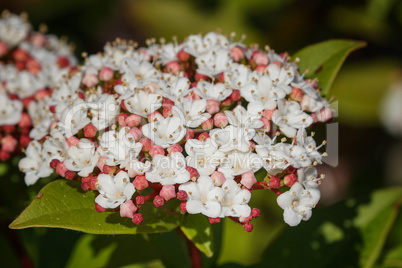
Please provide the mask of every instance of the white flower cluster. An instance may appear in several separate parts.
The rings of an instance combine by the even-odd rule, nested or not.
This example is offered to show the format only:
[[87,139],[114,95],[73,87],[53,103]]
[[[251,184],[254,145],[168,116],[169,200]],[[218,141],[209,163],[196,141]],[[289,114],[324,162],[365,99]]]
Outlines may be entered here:
[[[3,138],[0,145],[0,159],[5,160],[26,147],[30,140],[29,133],[32,126],[37,127],[36,133],[41,130],[49,112],[47,100],[51,89],[56,86],[63,76],[67,75],[71,66],[77,65],[77,61],[72,53],[72,48],[67,42],[52,35],[47,35],[42,32],[33,32],[25,14],[19,16],[5,11],[0,17],[0,103],[2,108],[0,115],[0,133]],[[33,131],[32,138],[40,138]]]
[[[135,43],[119,40],[105,46],[104,52],[87,57],[84,65],[73,71],[56,87],[48,100],[43,119],[31,132],[31,137],[44,143],[34,142],[28,146],[29,155],[20,162],[20,167],[26,174],[26,184],[33,184],[39,177],[47,176],[50,167],[63,177],[80,180],[84,190],[99,191],[96,201],[98,210],[120,208],[121,216],[132,218],[138,225],[141,221],[140,206],[151,198],[157,207],[174,198],[184,201],[181,206],[182,211],[193,214],[202,213],[215,222],[224,217],[235,218],[248,231],[252,230],[251,219],[259,215],[259,209],[251,209],[249,202],[255,189],[270,189],[277,193],[280,187],[293,187],[278,197],[278,203],[285,211],[284,220],[291,225],[297,225],[302,219],[307,220],[320,197],[317,174],[313,166],[321,163],[323,155],[309,130],[310,125],[331,119],[332,112],[327,101],[320,97],[316,81],[304,79],[295,62],[290,62],[287,55],[251,48],[217,33],[209,33],[203,37],[198,35],[189,36],[183,43],[156,44],[154,40],[148,40],[148,47],[136,48]],[[254,173],[261,170],[266,174],[264,178],[256,178]],[[145,188],[152,188],[152,194],[142,195]]]

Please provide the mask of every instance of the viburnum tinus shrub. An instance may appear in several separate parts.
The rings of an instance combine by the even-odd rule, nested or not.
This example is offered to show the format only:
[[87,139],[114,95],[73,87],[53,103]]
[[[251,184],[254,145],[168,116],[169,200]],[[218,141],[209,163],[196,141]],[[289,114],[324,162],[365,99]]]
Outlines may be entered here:
[[[316,141],[310,127],[332,120],[333,113],[327,100],[321,97],[318,81],[305,78],[298,68],[298,59],[292,61],[287,53],[278,54],[269,48],[249,47],[212,31],[205,36],[191,35],[180,44],[175,40],[171,43],[148,41],[148,46],[138,48],[135,43],[121,40],[106,45],[103,52],[85,57],[85,63],[67,74],[52,92],[47,102],[47,112],[42,120],[49,123],[40,125],[41,135],[34,135],[19,166],[26,174],[25,180],[28,185],[35,183],[39,178],[49,176],[53,171],[69,180],[79,180],[84,191],[94,191],[97,195],[93,203],[97,211],[119,211],[121,217],[131,217],[133,224],[140,225],[144,219],[142,209],[147,202],[159,208],[176,199],[180,200],[180,209],[184,213],[205,215],[212,224],[228,216],[249,231],[253,230],[252,219],[260,215],[259,209],[250,207],[249,203],[255,190],[263,190],[278,195],[277,202],[284,211],[284,221],[292,226],[309,219],[320,198],[319,184],[322,178],[314,167],[326,156],[322,147],[326,141]],[[39,131],[37,126],[31,133]]]
[[[42,26],[42,31],[38,32],[32,30],[25,14],[19,16],[5,11],[0,15],[0,160],[4,161],[13,156],[18,154],[26,148],[31,139],[40,139],[46,135],[51,119],[47,116],[49,104],[47,102],[52,89],[58,82],[62,76],[67,75],[72,65],[76,65],[76,60],[72,53],[72,47],[65,40],[44,33],[46,26]],[[42,176],[47,176],[51,173],[42,173]]]

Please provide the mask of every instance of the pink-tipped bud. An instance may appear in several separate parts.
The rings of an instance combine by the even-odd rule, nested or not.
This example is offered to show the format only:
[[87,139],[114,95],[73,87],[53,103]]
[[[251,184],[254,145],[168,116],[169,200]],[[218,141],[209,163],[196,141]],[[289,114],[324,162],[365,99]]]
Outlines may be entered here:
[[1,57],[7,53],[8,49],[6,44],[4,43],[6,42],[0,42],[0,57]]
[[50,95],[50,91],[46,89],[41,89],[35,92],[37,93],[34,94],[34,98],[37,100],[43,100],[49,96]]
[[215,113],[214,120],[214,125],[219,128],[223,128],[223,127],[227,126],[228,122],[228,120],[227,116],[223,113],[217,113],[216,115]]
[[15,61],[24,62],[28,60],[29,59],[29,55],[27,51],[23,49],[18,48],[13,51],[12,56],[13,57]]
[[157,197],[156,195],[153,201],[154,206],[156,207],[160,207],[164,205],[164,200],[161,196],[157,195]]
[[29,72],[35,75],[39,73],[41,69],[41,65],[38,61],[31,59],[29,59],[26,64],[26,68],[28,71]]
[[87,182],[83,182],[81,183],[81,187],[84,191],[88,191],[90,188],[90,184]]
[[154,144],[155,143],[151,142],[153,141],[147,138],[142,138],[139,142],[143,145],[142,150],[145,151],[149,151]]
[[163,111],[162,113],[163,117],[167,118],[168,117],[172,117],[173,115],[172,111],[172,107],[165,107],[164,106]]
[[297,180],[297,176],[296,178],[295,174],[289,174],[285,176],[284,179],[284,184],[287,186],[292,187],[295,182],[296,184]]
[[136,204],[139,205],[143,205],[145,202],[145,197],[143,196],[137,196],[135,200],[136,200]]
[[177,199],[178,199],[182,201],[186,200],[188,196],[186,192],[182,190],[179,190],[177,194]]
[[139,115],[133,114],[131,115],[126,118],[126,122],[125,122],[127,126],[131,127],[135,127],[139,125],[141,121],[141,117]]
[[90,138],[95,137],[97,132],[97,129],[93,124],[89,123],[91,124],[87,124],[84,128],[84,135],[86,138]]
[[93,175],[91,174],[90,174],[86,177],[82,177],[82,182],[87,182],[88,183],[93,179]]
[[219,171],[214,171],[211,175],[212,180],[215,186],[221,186],[226,180],[226,179],[223,173]]
[[80,139],[74,136],[71,137],[66,139],[66,142],[69,147],[77,145],[79,143]]
[[179,144],[174,144],[170,146],[170,148],[169,146],[167,150],[169,154],[175,153],[177,152],[182,153],[183,149]]
[[206,120],[201,124],[201,128],[204,130],[209,130],[213,128],[213,120],[214,119],[210,118]]
[[168,201],[176,197],[175,187],[172,185],[164,185],[161,190],[159,194],[164,200]]
[[117,117],[117,121],[120,126],[125,126],[126,124],[126,119],[127,119],[129,115],[126,113],[120,113]]
[[253,229],[253,225],[250,223],[246,223],[244,226],[244,230],[247,232],[251,232]]
[[3,131],[6,133],[13,133],[15,130],[15,125],[4,125],[3,127]]
[[66,179],[71,180],[75,177],[75,172],[68,170],[67,172],[66,170],[65,177]]
[[255,71],[261,72],[265,72],[265,71],[267,67],[267,65],[259,64],[261,65],[257,65],[255,68]]
[[110,174],[110,175],[114,173],[116,170],[116,166],[114,166],[104,165],[103,168],[102,172],[106,174]]
[[251,189],[252,187],[257,181],[255,177],[253,172],[251,171],[244,173],[241,175],[241,179],[240,183],[247,187],[247,188]]
[[292,91],[290,95],[290,98],[296,101],[300,102],[303,98],[303,93],[301,89],[299,88],[294,87],[293,86]]
[[155,119],[155,115],[157,114],[161,115],[162,114],[158,111],[156,111],[148,115],[148,120],[149,122],[153,122]]
[[141,139],[143,134],[141,130],[135,127],[134,127],[130,129],[128,133],[130,133],[133,137],[136,142],[137,142]]
[[99,79],[102,81],[108,81],[112,79],[114,74],[114,72],[111,68],[107,67],[104,67],[100,70],[99,75]]
[[265,118],[261,118],[260,121],[262,121],[264,125],[260,128],[265,132],[266,132],[270,131],[271,125],[271,124],[270,120],[269,120]]
[[50,164],[49,164],[51,168],[56,169],[58,164],[60,163],[60,160],[56,159],[52,159],[54,160],[51,160]]
[[95,204],[95,208],[97,212],[104,212],[107,210],[96,203]]
[[187,213],[186,204],[187,206],[187,201],[185,201],[180,204],[180,209],[183,213]]
[[229,95],[229,97],[222,101],[221,104],[223,107],[227,107],[231,105],[232,103],[231,97]]
[[190,54],[189,54],[183,50],[180,50],[177,55],[177,57],[180,61],[185,62],[189,60],[190,58]]
[[179,63],[176,61],[172,61],[168,62],[166,66],[166,70],[170,73],[175,74],[179,73],[181,70],[181,68],[180,63]]
[[202,80],[206,80],[209,78],[205,75],[201,75],[203,74],[196,73],[195,76],[195,80],[198,81]]
[[331,109],[327,107],[323,107],[319,112],[315,113],[317,116],[317,120],[321,122],[325,122],[333,118],[333,113],[332,109]]
[[316,114],[314,113],[310,115],[313,121],[313,123],[314,123],[318,122],[318,118]]
[[134,204],[132,200],[128,200],[120,205],[120,216],[123,217],[133,218],[134,214],[137,210],[137,208]]
[[141,213],[137,213],[133,215],[132,222],[137,225],[140,225],[143,221],[143,217]]
[[243,223],[247,223],[251,221],[252,219],[253,218],[251,212],[250,215],[246,217],[239,217],[239,222]]
[[239,90],[233,90],[231,96],[230,94],[230,99],[233,101],[237,101],[241,99],[241,95]]
[[104,164],[105,166],[106,160],[109,158],[105,156],[101,156],[103,157],[100,157],[97,163],[97,167],[101,170],[103,170]]
[[172,100],[165,98],[164,97],[162,107],[172,107],[174,106],[174,102]]
[[63,177],[65,177],[65,175],[68,170],[64,165],[64,163],[63,162],[59,162],[56,167],[56,173]]
[[142,190],[147,188],[149,186],[148,181],[147,181],[145,176],[141,175],[140,175],[136,176],[136,177],[133,182],[134,187],[138,190]]
[[21,137],[20,135],[19,143],[22,148],[26,148],[31,140],[31,138],[27,135],[22,135]]
[[256,64],[257,65],[268,65],[269,61],[269,58],[267,54],[263,52],[259,51],[253,53],[252,57],[250,61]]
[[279,178],[275,177],[271,177],[271,179],[269,181],[269,187],[275,189],[276,189],[280,188],[280,184],[281,182]]
[[10,158],[10,153],[6,151],[2,150],[0,150],[0,159],[1,161],[5,161]]
[[219,217],[215,218],[208,217],[210,224],[220,223],[220,219],[221,220]]
[[187,172],[188,170],[190,174],[190,178],[192,178],[190,179],[197,178],[199,177],[199,173],[198,173],[197,169],[193,168],[194,167],[187,166]]
[[58,58],[56,63],[59,68],[65,68],[69,66],[70,64],[70,63],[69,59],[65,56],[59,56],[59,58]]
[[95,178],[94,176],[90,182],[90,189],[93,190],[97,190],[97,185],[98,187],[97,182],[98,182],[97,177],[97,175]]
[[271,120],[272,119],[272,115],[276,109],[272,110],[269,110],[267,109],[263,111],[262,116],[268,120]]
[[207,100],[207,102],[206,111],[211,114],[211,115],[216,113],[219,112],[220,108],[220,104],[219,101],[212,99],[211,99]]
[[98,84],[99,81],[96,75],[94,74],[85,74],[82,80],[82,83],[87,87],[93,87]]
[[194,135],[194,131],[192,129],[188,128],[186,130],[186,134],[184,138],[185,141],[186,139],[186,141],[190,139],[193,139],[195,134]]
[[16,148],[18,143],[16,139],[12,136],[10,135],[8,135],[2,139],[1,142],[2,146],[2,150],[9,152],[14,152],[14,151]]
[[235,62],[237,62],[241,61],[244,57],[245,56],[244,51],[241,47],[235,46],[237,47],[234,47],[230,50],[232,57]]
[[150,150],[149,152],[152,157],[155,157],[157,155],[163,155],[164,157],[165,153],[165,152],[162,146],[158,145],[153,145]]
[[202,132],[204,133],[200,133],[198,137],[199,142],[200,141],[204,141],[209,138],[210,138],[210,135],[206,132]]
[[30,40],[31,44],[37,48],[45,46],[46,40],[45,36],[41,33],[35,33],[31,35]]
[[260,211],[258,208],[253,208],[251,212],[252,217],[254,218],[258,218],[259,217],[261,212]]

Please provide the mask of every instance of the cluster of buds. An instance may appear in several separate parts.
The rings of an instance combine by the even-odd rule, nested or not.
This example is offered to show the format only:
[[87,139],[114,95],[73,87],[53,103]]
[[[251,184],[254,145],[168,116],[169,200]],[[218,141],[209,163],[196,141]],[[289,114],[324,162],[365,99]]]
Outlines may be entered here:
[[89,56],[84,53],[85,63],[70,73],[53,91],[48,101],[48,119],[50,124],[40,126],[41,134],[34,128],[36,139],[30,143],[19,166],[28,185],[35,183],[39,178],[48,176],[54,171],[67,179],[80,181],[84,190],[98,192],[95,202],[97,211],[118,210],[122,217],[130,217],[135,225],[142,222],[141,206],[148,201],[159,207],[174,199],[181,200],[180,208],[183,213],[202,214],[208,217],[211,223],[219,222],[221,218],[229,217],[250,231],[254,228],[250,220],[260,215],[259,209],[250,207],[249,202],[254,191],[264,189],[279,195],[277,201],[284,210],[284,221],[293,226],[309,218],[320,197],[318,186],[321,180],[315,168],[325,155],[316,144],[310,129],[311,125],[330,120],[333,114],[327,101],[320,97],[317,81],[305,79],[298,69],[296,61],[291,62],[288,53],[277,54],[268,47],[262,50],[233,41],[234,34],[229,37],[212,32],[204,36],[192,35],[179,44],[175,37],[170,44],[161,39],[157,44],[155,39],[147,40],[147,47],[140,47],[133,41],[118,40],[106,45],[103,52]]
[[41,123],[47,110],[44,106],[51,90],[63,76],[68,74],[71,64],[76,65],[76,60],[72,53],[72,49],[65,40],[61,40],[54,36],[45,34],[46,27],[42,26],[40,32],[33,32],[25,14],[18,16],[5,11],[0,15],[0,160],[4,161],[14,155],[18,154],[26,148],[31,139],[35,137],[35,133],[30,134],[32,127]]

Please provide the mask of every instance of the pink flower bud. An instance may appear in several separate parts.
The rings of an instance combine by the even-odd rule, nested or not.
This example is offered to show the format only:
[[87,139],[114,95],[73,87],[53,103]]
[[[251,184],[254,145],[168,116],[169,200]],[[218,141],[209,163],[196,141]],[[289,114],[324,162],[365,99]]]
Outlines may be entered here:
[[66,139],[66,142],[69,147],[77,145],[79,143],[80,139],[74,136],[71,137]]
[[143,217],[141,213],[137,213],[133,215],[132,222],[137,225],[140,225],[142,223],[143,219]]
[[255,150],[255,143],[253,141],[249,141],[250,146],[250,150],[253,151]]
[[275,177],[271,177],[271,179],[269,181],[269,187],[275,189],[276,189],[280,188],[280,184],[281,182],[279,178]]
[[244,226],[244,230],[247,232],[251,232],[253,229],[253,225],[250,223],[246,223]]
[[10,158],[10,153],[6,151],[2,150],[0,150],[0,159],[1,161],[5,161]]
[[194,137],[194,131],[192,129],[188,128],[186,130],[186,136],[185,134],[184,140],[186,140],[186,141],[190,139],[193,139]]
[[220,219],[221,220],[219,217],[215,218],[208,217],[210,224],[220,223]]
[[95,204],[95,208],[97,212],[104,212],[107,210],[96,203]]
[[38,48],[43,47],[45,45],[46,41],[46,37],[41,33],[33,33],[30,38],[30,41],[32,45]]
[[151,142],[153,141],[147,138],[142,138],[139,142],[143,145],[142,150],[145,151],[149,151],[154,144],[155,143]]
[[311,84],[309,85],[316,89],[318,88],[318,84],[317,79],[312,79],[314,80],[310,79],[305,79],[305,82],[309,84]]
[[290,98],[296,101],[300,102],[303,98],[303,93],[301,89],[299,88],[293,87],[292,89],[292,93],[290,94]]
[[260,72],[265,72],[265,71],[267,67],[267,65],[259,64],[261,65],[257,65],[254,70]]
[[7,53],[8,51],[7,45],[3,42],[0,42],[0,57],[1,57]]
[[209,78],[207,76],[197,73],[195,75],[195,79],[196,81],[200,81],[202,78],[202,80],[206,80]]
[[186,192],[182,190],[178,191],[177,195],[177,199],[181,200],[182,201],[186,200],[188,196]]
[[246,217],[239,217],[239,222],[243,223],[247,223],[251,221],[252,219],[253,218],[251,212],[250,215]]
[[188,170],[190,174],[190,178],[192,178],[190,179],[197,178],[199,177],[199,173],[198,173],[197,169],[193,168],[194,167],[187,166],[187,172]]
[[31,119],[29,115],[25,112],[21,114],[21,116],[20,120],[18,124],[21,128],[27,127],[31,127],[32,125]]
[[116,170],[116,167],[114,166],[104,165],[102,170],[103,172],[103,173],[112,175]]
[[93,190],[97,190],[97,184],[98,180],[97,179],[97,175],[95,178],[94,176],[90,182],[90,189]]
[[92,174],[90,174],[86,177],[82,177],[82,182],[87,182],[88,183],[94,178]]
[[176,197],[175,187],[172,185],[164,185],[161,190],[159,194],[164,200],[168,201]]
[[181,71],[181,67],[179,63],[176,61],[171,61],[167,63],[166,68],[169,73],[176,74],[180,72]]
[[126,119],[126,122],[127,126],[131,127],[135,127],[139,125],[141,121],[141,117],[140,116],[135,114],[133,114],[129,115]]
[[63,162],[59,162],[57,166],[56,167],[56,173],[63,177],[65,177],[65,175],[68,170],[64,165],[64,163]]
[[85,74],[82,80],[82,83],[87,87],[92,87],[98,84],[99,81],[96,75],[94,74]]
[[103,170],[103,168],[105,164],[107,159],[109,158],[105,156],[101,156],[98,161],[97,163],[97,167],[101,170]]
[[263,126],[261,129],[265,130],[263,131],[266,132],[270,131],[271,125],[271,124],[270,120],[269,120],[265,118],[261,118],[260,121],[262,121],[264,125]]
[[141,195],[137,196],[135,200],[136,200],[136,204],[139,205],[141,205],[145,203],[145,197],[143,196],[139,196]]
[[260,211],[258,208],[253,208],[251,212],[253,218],[258,218],[259,217],[261,212]]
[[13,125],[4,125],[3,127],[3,131],[6,133],[13,133],[15,130],[15,126]]
[[247,187],[247,188],[251,189],[252,187],[257,181],[255,177],[253,172],[251,171],[247,171],[249,172],[244,173],[241,175],[241,179],[240,183]]
[[241,99],[241,95],[239,90],[233,90],[231,96],[230,94],[230,99],[233,101],[237,101]]
[[114,74],[114,72],[111,68],[107,67],[104,67],[100,70],[99,75],[99,79],[102,81],[108,81],[112,79]]
[[51,160],[50,164],[49,164],[51,168],[56,169],[57,166],[60,162],[60,160],[56,159],[52,159],[54,160]]
[[81,188],[85,191],[91,190],[90,189],[90,184],[87,182],[82,182],[81,184]]
[[117,117],[117,121],[120,126],[125,126],[126,124],[126,119],[127,119],[129,115],[126,113],[120,113]]
[[134,204],[132,200],[129,200],[120,205],[120,216],[123,217],[133,218],[134,214],[137,210],[137,208]]
[[175,153],[177,152],[182,153],[183,149],[179,144],[174,144],[170,146],[167,150],[169,154]]
[[186,207],[187,201],[183,201],[180,205],[180,209],[183,213],[187,213],[187,211]]
[[97,128],[92,124],[90,123],[86,125],[83,130],[84,130],[84,136],[87,138],[91,138],[96,136],[97,130]]
[[244,55],[244,51],[241,47],[235,46],[237,47],[234,47],[230,50],[232,57],[235,62],[238,62],[244,58],[245,54]]
[[16,139],[12,136],[10,135],[8,135],[2,139],[1,142],[2,146],[2,150],[9,152],[14,152],[14,151],[16,148],[18,143]]
[[210,136],[207,132],[206,132],[202,132],[204,133],[200,133],[198,137],[199,142],[200,141],[203,141],[211,137]]
[[201,124],[201,128],[204,130],[209,130],[213,128],[213,120],[214,119],[210,118],[208,119]]
[[313,124],[314,123],[318,122],[318,118],[316,114],[314,113],[310,115],[313,120]]
[[26,148],[31,140],[31,139],[28,134],[26,135],[22,135],[19,140],[20,145],[22,148]]
[[214,171],[211,175],[212,180],[214,184],[214,185],[219,186],[221,186],[226,180],[226,179],[223,173],[219,171]]
[[139,129],[135,127],[133,128],[131,128],[128,133],[130,133],[133,137],[136,142],[137,142],[141,139],[142,135],[142,131]]
[[250,61],[251,61],[257,65],[268,65],[269,61],[269,58],[267,54],[263,52],[259,51],[253,53],[252,57]]
[[148,120],[149,122],[153,122],[155,118],[156,113],[157,114],[161,115],[162,114],[158,111],[156,111],[148,115]]
[[171,117],[173,116],[172,111],[172,107],[165,107],[164,106],[163,111],[162,113],[163,117],[168,118],[166,117]]
[[284,179],[284,184],[287,186],[292,187],[295,182],[297,182],[297,176],[296,178],[295,174],[289,174],[285,176]]
[[220,103],[216,100],[212,99],[208,99],[210,100],[207,100],[206,111],[211,114],[211,115],[216,113],[219,112],[220,108]]
[[12,54],[12,58],[13,57],[15,61],[24,62],[25,62],[29,59],[29,55],[27,51],[23,49],[17,48],[19,49],[14,50]]
[[68,170],[67,172],[66,170],[65,177],[66,179],[71,180],[75,177],[75,172]]
[[170,107],[170,108],[174,106],[174,102],[172,100],[165,98],[164,98],[163,102],[162,107]]
[[183,50],[180,50],[177,55],[177,57],[180,61],[185,62],[189,60],[190,58],[190,54],[189,54]]
[[35,60],[31,59],[29,59],[26,64],[26,69],[31,73],[35,75],[39,73],[41,69],[41,66],[39,62]]
[[231,105],[232,101],[230,95],[229,97],[225,99],[225,100],[221,102],[221,104],[223,107],[227,107]]
[[57,66],[58,64],[59,68],[65,68],[69,66],[70,64],[70,63],[69,59],[65,56],[60,56],[57,61]]
[[41,89],[39,90],[34,94],[34,98],[37,100],[43,100],[49,96],[50,95],[50,91],[45,89]]
[[143,175],[140,175],[136,176],[136,177],[133,182],[134,187],[138,190],[143,190],[147,188],[149,186],[148,181],[147,181],[145,176]]
[[269,110],[267,109],[263,111],[262,116],[268,120],[271,120],[272,119],[272,115],[276,109],[272,110]]
[[315,113],[317,116],[318,121],[323,122],[325,122],[333,118],[333,113],[332,109],[328,108],[329,107],[325,107],[320,110],[320,111]]
[[149,152],[152,157],[155,157],[157,155],[163,155],[164,157],[165,153],[165,152],[162,146],[158,145],[153,145],[150,150]]
[[157,197],[156,195],[153,201],[154,206],[156,207],[160,207],[164,205],[164,200],[161,196],[157,195]]

